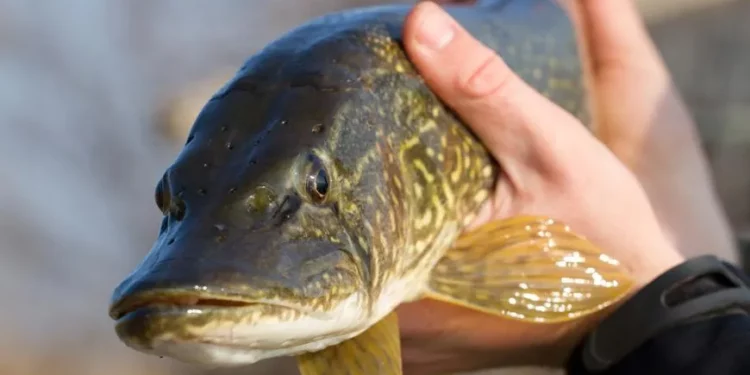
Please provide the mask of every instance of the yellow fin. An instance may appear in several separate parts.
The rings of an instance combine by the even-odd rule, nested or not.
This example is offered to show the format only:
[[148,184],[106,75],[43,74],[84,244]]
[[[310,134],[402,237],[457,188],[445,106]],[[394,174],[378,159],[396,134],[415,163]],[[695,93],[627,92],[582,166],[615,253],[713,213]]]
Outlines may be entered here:
[[379,375],[384,374],[402,375],[402,368],[399,327],[396,313],[392,312],[383,319],[359,335],[341,343],[327,348],[320,351],[297,356],[298,366],[301,375]]
[[445,301],[488,313],[530,322],[551,323],[571,320],[604,309],[624,297],[634,282],[623,266],[616,260],[604,254],[589,241],[571,231],[568,226],[545,217],[523,216],[489,223],[462,235],[451,250],[441,259],[432,272],[425,297]]

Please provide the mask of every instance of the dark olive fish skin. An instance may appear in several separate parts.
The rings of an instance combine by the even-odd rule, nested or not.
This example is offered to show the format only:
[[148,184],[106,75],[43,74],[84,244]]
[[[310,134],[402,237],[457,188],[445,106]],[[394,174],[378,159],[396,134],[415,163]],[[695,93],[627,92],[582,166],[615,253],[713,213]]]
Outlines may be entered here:
[[[208,362],[251,362],[265,357],[310,350],[313,341],[337,342],[352,336],[405,300],[417,298],[427,275],[491,191],[498,171],[485,148],[426,86],[407,58],[401,44],[402,25],[409,8],[396,6],[347,11],[322,17],[288,33],[248,60],[235,77],[208,102],[194,124],[183,150],[157,187],[156,201],[165,215],[160,236],[143,262],[114,290],[110,315],[118,321],[117,330],[123,342],[139,350]],[[515,72],[545,95],[582,119],[587,118],[575,37],[565,13],[547,0],[489,1],[485,6],[449,8],[454,17],[475,36],[500,54]],[[253,331],[253,327],[315,320],[340,319],[340,326],[292,334],[284,339],[275,331]],[[233,346],[233,355],[181,353],[179,343]],[[234,330],[230,336],[216,334],[218,328]]]

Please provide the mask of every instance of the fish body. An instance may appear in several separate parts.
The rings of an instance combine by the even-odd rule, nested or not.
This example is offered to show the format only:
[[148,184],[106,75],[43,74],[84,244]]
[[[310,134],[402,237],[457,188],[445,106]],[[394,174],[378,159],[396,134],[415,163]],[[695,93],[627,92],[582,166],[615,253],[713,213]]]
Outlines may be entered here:
[[[423,297],[429,287],[431,275],[493,189],[499,169],[483,145],[429,89],[409,61],[402,47],[402,25],[410,6],[386,6],[340,12],[321,17],[287,33],[248,60],[233,79],[220,89],[201,111],[177,160],[168,168],[156,189],[156,203],[165,215],[158,238],[143,262],[114,290],[110,312],[120,338],[131,348],[153,354],[170,356],[188,361],[218,364],[245,364],[272,357],[319,351],[353,338],[383,319],[401,303]],[[584,120],[586,114],[580,67],[573,30],[564,12],[549,0],[490,1],[474,7],[448,7],[450,13],[477,38],[502,55],[511,68],[540,92]],[[445,265],[446,272],[461,268]]]

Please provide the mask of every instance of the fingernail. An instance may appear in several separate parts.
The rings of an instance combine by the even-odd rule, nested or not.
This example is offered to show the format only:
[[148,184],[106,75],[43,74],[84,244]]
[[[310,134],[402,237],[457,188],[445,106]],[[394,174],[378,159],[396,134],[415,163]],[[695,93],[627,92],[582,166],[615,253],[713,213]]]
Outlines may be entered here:
[[416,39],[418,43],[436,52],[449,44],[455,35],[454,24],[448,14],[437,5],[433,5],[426,6],[422,16],[422,21],[418,27]]

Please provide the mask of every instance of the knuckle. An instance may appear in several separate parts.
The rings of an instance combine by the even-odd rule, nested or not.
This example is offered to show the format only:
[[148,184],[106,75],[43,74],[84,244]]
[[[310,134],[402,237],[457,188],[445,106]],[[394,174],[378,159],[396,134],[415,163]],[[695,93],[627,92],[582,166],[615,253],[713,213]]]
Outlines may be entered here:
[[466,96],[473,98],[479,98],[498,95],[503,95],[512,84],[515,78],[515,75],[495,52],[484,46],[483,50],[476,59],[472,59],[478,63],[466,63],[467,67],[464,74],[460,74],[456,85],[459,92]]
[[603,55],[595,56],[592,60],[592,70],[597,80],[602,80],[606,81],[613,80],[617,81],[630,80],[634,77],[647,77],[650,79],[657,79],[667,74],[664,69],[660,69],[659,65],[640,59],[615,55]]

